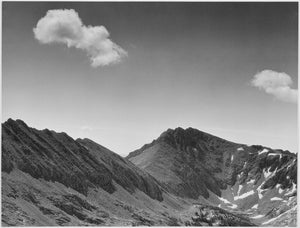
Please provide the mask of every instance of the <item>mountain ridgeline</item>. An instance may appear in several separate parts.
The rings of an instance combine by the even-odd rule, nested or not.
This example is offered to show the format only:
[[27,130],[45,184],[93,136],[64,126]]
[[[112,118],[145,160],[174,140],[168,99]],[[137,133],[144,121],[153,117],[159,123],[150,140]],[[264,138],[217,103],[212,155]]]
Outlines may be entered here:
[[58,133],[47,129],[39,130],[27,126],[23,121],[8,119],[2,126],[2,225],[8,226],[48,225],[119,225],[159,225],[166,226],[177,225],[250,226],[259,225],[266,226],[287,225],[292,226],[296,225],[297,163],[297,155],[287,151],[277,150],[261,146],[249,146],[231,142],[192,128],[185,129],[179,128],[167,130],[151,143],[131,153],[125,158],[88,139],[73,139],[65,133]]
[[[134,165],[118,155],[99,145],[87,139],[83,139],[74,140],[65,133],[56,133],[47,129],[40,131],[29,127],[21,120],[14,121],[10,119],[3,126],[2,135],[2,171],[10,172],[14,167],[30,175],[35,178],[42,178],[48,181],[56,181],[74,189],[82,194],[86,195],[89,187],[100,187],[109,193],[113,193],[116,189],[112,182],[114,181],[122,186],[131,193],[137,188],[149,195],[150,197],[158,200],[162,200],[162,194],[154,179],[146,173],[137,169]],[[93,147],[92,153],[87,146]]]
[[261,189],[272,188],[279,183],[283,189],[291,188],[293,183],[297,184],[297,156],[287,151],[278,150],[274,150],[260,146],[249,146],[233,143],[192,128],[185,129],[179,128],[174,130],[170,129],[163,133],[159,138],[137,150],[129,154],[127,158],[139,167],[145,170],[163,183],[171,190],[179,195],[186,197],[197,198],[201,195],[208,199],[210,191],[221,197],[221,191],[236,184],[236,182],[242,183],[252,180],[256,183],[259,181],[264,171],[268,170],[271,172],[277,170],[270,180],[266,181]]
[[[185,129],[179,128],[174,129],[170,129],[165,132],[158,138],[151,143],[144,146],[140,149],[129,154],[127,158],[136,165],[149,173],[159,181],[170,192],[184,198],[191,198],[197,200],[203,198],[207,201],[227,210],[244,213],[260,225],[279,225],[296,224],[295,219],[296,208],[297,164],[297,155],[288,151],[276,150],[258,145],[249,146],[242,144],[233,143],[225,140],[192,128]],[[284,213],[290,217],[285,219]]]

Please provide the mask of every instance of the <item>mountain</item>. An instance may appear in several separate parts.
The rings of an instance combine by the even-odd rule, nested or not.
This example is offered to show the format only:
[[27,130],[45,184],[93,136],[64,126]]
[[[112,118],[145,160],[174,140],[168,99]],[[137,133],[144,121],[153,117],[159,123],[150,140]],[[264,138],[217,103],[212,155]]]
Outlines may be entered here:
[[[254,223],[263,224],[271,224],[279,216],[291,209],[296,208],[297,162],[297,156],[287,151],[277,150],[256,145],[252,146],[230,142],[225,140],[192,128],[185,129],[179,128],[174,129],[170,129],[163,133],[156,140],[129,154],[127,158],[133,163],[153,176],[170,192],[180,197],[198,199],[204,199],[216,206],[237,213],[243,213],[252,219]],[[288,223],[295,224],[295,220],[289,219]]]
[[2,226],[63,226],[76,225],[85,226],[98,225],[131,226],[140,225],[155,226],[189,225],[196,226],[213,226],[296,225],[296,216],[297,156],[287,151],[277,150],[260,146],[249,146],[230,142],[225,140],[191,128],[186,129],[178,128],[174,130],[169,129],[154,141],[131,153],[125,158],[88,139],[73,139],[65,133],[59,133],[47,129],[39,130],[29,127],[21,120],[8,119],[2,126]]
[[[35,178],[42,178],[49,181],[62,183],[87,196],[88,187],[100,187],[109,193],[116,191],[113,181],[124,187],[127,191],[132,192],[137,188],[145,193],[153,199],[162,200],[162,193],[155,180],[149,175],[142,171],[137,169],[134,165],[121,157],[89,140],[74,140],[65,133],[57,133],[47,130],[39,131],[29,127],[21,120],[14,121],[10,119],[3,125],[2,136],[2,171],[10,172],[14,167],[30,175]],[[93,148],[92,153],[88,148]]]
[[[8,119],[2,126],[2,225],[73,225],[132,224],[139,224],[144,212],[134,207],[147,211],[153,205],[162,201],[163,192],[157,181],[147,173],[141,170],[125,159],[88,139],[73,139],[65,133],[58,133],[46,129],[41,131],[28,127],[23,121]],[[148,217],[153,214],[150,210]]]

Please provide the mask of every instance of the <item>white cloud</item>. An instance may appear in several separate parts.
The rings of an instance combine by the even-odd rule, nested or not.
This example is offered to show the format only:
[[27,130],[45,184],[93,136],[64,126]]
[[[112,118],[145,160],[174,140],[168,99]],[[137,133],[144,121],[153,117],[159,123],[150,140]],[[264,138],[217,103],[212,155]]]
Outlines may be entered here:
[[90,58],[92,67],[104,66],[120,62],[123,57],[127,56],[127,52],[109,39],[109,33],[104,26],[84,26],[77,12],[72,9],[57,9],[55,10],[49,10],[45,16],[39,20],[36,26],[33,30],[36,39],[43,44],[56,43],[60,43],[65,44],[69,47],[73,47],[84,50]]
[[291,86],[293,82],[290,76],[287,74],[283,72],[282,73],[273,71],[271,70],[264,70],[261,72],[257,73],[254,77],[251,82],[253,86],[257,87],[262,90],[263,90],[267,93],[273,95],[278,99],[286,102],[297,103],[298,93],[297,89],[293,89],[289,86]]

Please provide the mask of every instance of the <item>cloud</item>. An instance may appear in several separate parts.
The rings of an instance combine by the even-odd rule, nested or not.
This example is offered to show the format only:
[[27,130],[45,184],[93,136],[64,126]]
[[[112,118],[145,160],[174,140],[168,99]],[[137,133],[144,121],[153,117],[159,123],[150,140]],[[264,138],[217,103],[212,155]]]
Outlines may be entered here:
[[95,67],[113,64],[120,62],[123,57],[127,56],[127,52],[109,39],[110,34],[104,26],[84,26],[77,12],[72,9],[57,9],[55,10],[49,10],[45,16],[39,20],[36,26],[33,30],[36,39],[42,44],[59,43],[65,44],[69,47],[74,47],[85,51],[90,58],[91,62],[91,66]]
[[273,71],[271,70],[263,70],[255,75],[251,82],[253,86],[257,87],[262,90],[263,90],[267,93],[273,95],[278,99],[286,102],[297,103],[298,94],[298,90],[290,88],[293,82],[290,76],[287,74],[283,72],[282,73]]

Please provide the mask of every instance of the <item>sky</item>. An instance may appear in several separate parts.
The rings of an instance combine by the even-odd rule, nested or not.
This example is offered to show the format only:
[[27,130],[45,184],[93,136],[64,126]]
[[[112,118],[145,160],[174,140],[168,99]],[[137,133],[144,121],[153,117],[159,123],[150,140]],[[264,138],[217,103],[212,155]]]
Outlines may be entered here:
[[89,138],[123,156],[158,137],[163,132],[169,128],[184,127],[192,127],[234,142],[249,144],[257,144],[297,152],[298,148],[297,136],[298,60],[298,3],[258,3],[203,3],[157,3],[93,2],[88,3],[56,2],[3,2],[2,9],[2,123],[9,118],[24,120],[29,126],[39,129],[47,128],[60,132],[65,132],[74,138]]

